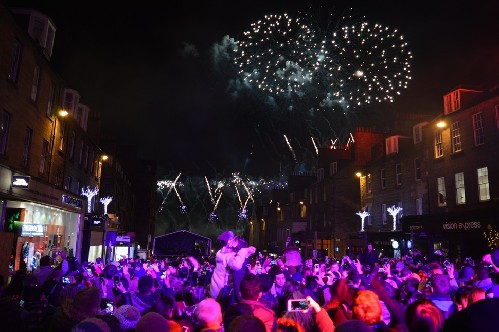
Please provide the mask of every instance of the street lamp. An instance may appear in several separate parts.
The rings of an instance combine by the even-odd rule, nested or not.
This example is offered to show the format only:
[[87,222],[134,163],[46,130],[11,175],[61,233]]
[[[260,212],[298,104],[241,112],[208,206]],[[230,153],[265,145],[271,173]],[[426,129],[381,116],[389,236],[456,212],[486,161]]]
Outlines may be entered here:
[[48,165],[48,169],[47,173],[48,177],[48,181],[50,182],[51,173],[52,169],[53,158],[54,152],[55,140],[57,132],[57,121],[59,116],[61,119],[65,117],[69,114],[66,110],[62,109],[56,113],[53,115],[55,115],[54,119],[52,132],[50,146],[50,159]]

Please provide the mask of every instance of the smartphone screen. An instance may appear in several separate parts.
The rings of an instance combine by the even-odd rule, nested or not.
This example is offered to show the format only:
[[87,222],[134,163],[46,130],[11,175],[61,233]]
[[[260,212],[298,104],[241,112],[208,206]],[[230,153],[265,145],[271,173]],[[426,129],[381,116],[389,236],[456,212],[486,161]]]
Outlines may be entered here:
[[308,310],[309,306],[309,302],[305,299],[292,299],[288,300],[288,311],[301,311]]
[[62,283],[67,284],[71,283],[70,282],[70,281],[69,277],[62,277]]
[[121,277],[117,276],[112,277],[114,278],[114,283],[115,285],[119,285],[120,283],[120,278]]

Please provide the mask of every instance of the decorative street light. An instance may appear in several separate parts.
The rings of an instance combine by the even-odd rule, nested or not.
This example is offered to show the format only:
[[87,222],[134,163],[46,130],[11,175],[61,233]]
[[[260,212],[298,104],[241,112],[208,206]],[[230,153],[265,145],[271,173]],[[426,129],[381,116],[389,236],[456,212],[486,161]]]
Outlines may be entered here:
[[368,216],[370,216],[370,213],[364,210],[362,211],[360,211],[355,214],[361,217],[361,232],[364,232],[364,219]]
[[388,213],[392,216],[393,220],[393,231],[397,230],[396,229],[396,217],[399,212],[403,210],[402,208],[394,205],[392,207],[388,207],[387,210]]
[[102,203],[104,207],[104,215],[107,215],[107,208],[109,204],[110,204],[113,199],[113,198],[109,196],[107,197],[103,197],[100,199],[100,203]]
[[82,195],[87,197],[87,212],[90,213],[91,213],[92,202],[92,198],[98,194],[99,190],[97,187],[93,188],[93,189],[88,186],[86,188],[82,188]]

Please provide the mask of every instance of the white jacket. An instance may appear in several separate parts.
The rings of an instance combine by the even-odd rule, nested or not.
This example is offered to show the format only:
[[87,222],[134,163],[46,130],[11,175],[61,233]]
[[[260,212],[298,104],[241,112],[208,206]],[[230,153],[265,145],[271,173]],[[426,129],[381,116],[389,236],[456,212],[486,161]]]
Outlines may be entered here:
[[212,274],[210,288],[210,296],[216,299],[226,283],[230,285],[231,273],[232,271],[241,269],[248,255],[248,248],[242,248],[236,253],[231,249],[227,247],[223,247],[216,253],[216,265]]

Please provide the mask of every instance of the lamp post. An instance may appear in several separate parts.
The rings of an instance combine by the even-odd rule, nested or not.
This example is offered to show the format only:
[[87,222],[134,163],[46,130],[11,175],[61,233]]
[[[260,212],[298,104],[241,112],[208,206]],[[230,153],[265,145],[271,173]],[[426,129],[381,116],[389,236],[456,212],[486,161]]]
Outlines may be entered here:
[[57,132],[57,123],[58,117],[60,117],[62,123],[62,118],[66,117],[69,113],[66,110],[62,109],[54,115],[54,119],[51,137],[49,138],[51,139],[50,146],[50,154],[48,163],[48,167],[47,174],[49,183],[50,181],[53,161],[55,142],[55,140]]

